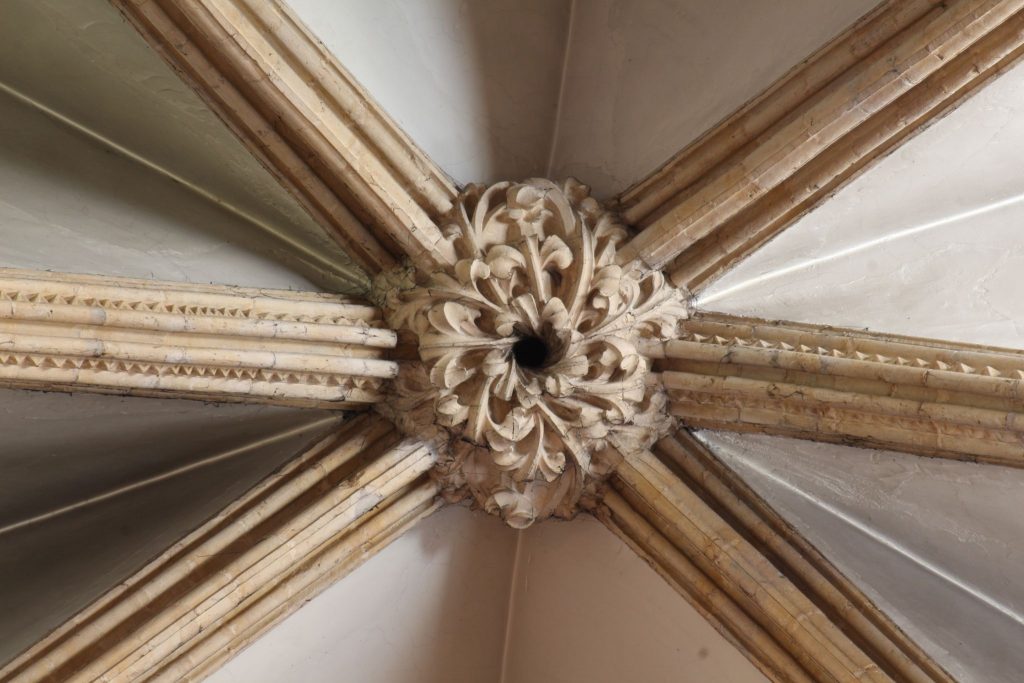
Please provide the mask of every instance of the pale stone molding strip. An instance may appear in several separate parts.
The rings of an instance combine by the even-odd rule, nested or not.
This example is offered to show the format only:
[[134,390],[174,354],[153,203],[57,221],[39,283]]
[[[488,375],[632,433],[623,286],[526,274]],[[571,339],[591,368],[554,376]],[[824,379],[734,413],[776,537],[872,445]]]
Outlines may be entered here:
[[952,681],[949,675],[903,632],[801,535],[797,532],[738,476],[688,432],[681,430],[657,443],[655,450],[660,460],[693,489],[739,532],[761,551],[789,578],[800,585],[802,591],[884,670],[897,681]]
[[952,681],[948,676],[811,547],[687,433],[662,439],[654,450],[629,456],[608,482],[609,489],[594,512],[644,558],[768,676],[775,681]]
[[412,143],[315,37],[309,32],[279,0],[111,0],[166,61],[182,75],[268,169],[285,185],[360,265],[372,274],[393,267],[405,257],[426,271],[451,262],[451,254],[444,251],[436,220],[450,209],[456,191],[450,180]]
[[692,145],[655,174],[619,198],[626,220],[643,230],[618,254],[622,263],[638,258],[652,268],[666,268],[675,284],[695,291],[788,225],[897,144],[945,112],[1024,54],[1024,0],[953,0],[949,2],[894,2],[884,7],[800,67],[759,98]]
[[672,413],[688,426],[776,434],[1019,467],[1024,466],[1024,352],[982,346],[791,323],[782,323],[705,313],[684,322],[681,338],[645,350],[654,357],[670,399]]
[[381,384],[397,374],[397,364],[384,357],[397,341],[396,333],[385,328],[378,309],[334,295],[115,278],[0,268],[0,386],[30,389],[95,392],[313,407],[346,408],[382,400]]
[[396,435],[390,422],[371,414],[355,418],[273,474],[121,584],[0,669],[0,681],[183,681],[203,678],[314,595],[358,566],[416,521],[438,508],[437,486],[428,474],[435,457],[423,444]]
[[650,175],[624,191],[614,200],[625,221],[636,226],[647,225],[655,213],[683,189],[691,185],[800,106],[810,97],[938,5],[940,0],[909,0],[902,2],[882,2],[878,7],[791,70],[761,93],[687,146]]

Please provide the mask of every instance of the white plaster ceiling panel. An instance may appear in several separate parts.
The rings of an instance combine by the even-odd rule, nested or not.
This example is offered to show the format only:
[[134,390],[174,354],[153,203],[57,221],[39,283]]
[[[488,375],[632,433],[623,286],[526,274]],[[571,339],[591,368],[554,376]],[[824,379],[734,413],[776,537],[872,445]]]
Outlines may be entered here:
[[1024,68],[1022,64],[1005,73],[947,116],[907,142],[717,281],[697,301],[707,310],[844,326],[1017,348],[1024,342],[1024,232]]
[[737,435],[704,431],[699,437],[885,611],[957,680],[996,683],[1015,683],[1024,669],[1024,576],[1024,519],[1020,514],[1024,477],[1022,470],[759,435]]
[[281,681],[385,683],[479,683],[499,681],[516,533],[495,518],[450,506],[421,522],[353,572],[309,602],[208,678],[211,683],[277,683]]
[[314,422],[341,418],[330,412],[279,407],[77,393],[73,394],[0,389],[0,528],[154,477],[270,435],[279,434]]
[[[0,532],[0,662],[5,662],[88,604],[236,498],[277,467],[321,436],[335,421],[318,412],[195,403],[196,409],[177,412],[176,401],[78,395],[70,397],[51,394],[26,399],[20,392],[0,393],[2,422],[20,422],[12,449],[2,446],[3,487],[17,490],[14,505],[5,501]],[[70,413],[66,424],[34,419],[34,410],[47,407]],[[150,417],[152,430],[125,428],[127,412],[144,425]],[[76,455],[87,459],[100,446],[113,451],[89,463],[72,461]],[[53,431],[65,438],[59,451]],[[82,452],[75,450],[77,436],[82,439]],[[147,466],[149,458],[161,466]]]
[[556,116],[569,17],[569,0],[289,0],[289,5],[395,121],[446,172],[460,184],[542,176],[546,173]]
[[491,518],[456,507],[444,509],[416,526],[354,572],[322,593],[250,646],[208,679],[214,683],[254,683],[299,680],[310,683],[343,679],[369,683],[560,683],[641,681],[645,683],[764,682],[764,676],[623,543],[590,516],[582,516],[570,523],[547,523],[519,534]]
[[621,683],[627,681],[650,683],[764,682],[768,679],[624,543],[591,516],[581,515],[569,523],[549,522],[529,528],[522,534],[513,593],[505,683]]
[[584,0],[574,3],[572,29],[551,178],[572,175],[593,187],[596,195],[606,197],[622,191],[651,172],[700,135],[748,101],[875,6],[878,0],[775,0],[767,3],[744,0]]
[[283,288],[316,289],[316,285],[292,269],[251,246],[261,241],[258,233],[247,222],[162,175],[153,172],[103,144],[85,136],[6,93],[0,92],[0,266],[171,280]]
[[[285,258],[309,276],[319,270],[331,272],[334,276],[320,275],[317,280],[330,288],[357,291],[365,278],[342,251],[244,147],[195,93],[169,68],[106,0],[0,0],[0,89],[16,92],[90,133],[143,159],[149,165],[206,194],[183,200],[195,204],[205,201],[229,209],[212,214],[208,225],[192,224],[189,229],[211,231],[213,239],[224,236],[219,224],[232,224],[239,241]],[[270,239],[262,235],[279,234],[285,239]]]

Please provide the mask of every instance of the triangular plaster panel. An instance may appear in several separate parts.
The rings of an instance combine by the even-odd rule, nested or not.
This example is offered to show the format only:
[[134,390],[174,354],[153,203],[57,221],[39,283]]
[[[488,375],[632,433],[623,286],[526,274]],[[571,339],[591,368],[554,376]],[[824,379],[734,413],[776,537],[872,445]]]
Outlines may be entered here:
[[844,573],[957,680],[990,683],[1015,683],[1024,667],[1024,567],[1024,519],[1020,514],[1024,476],[1022,470],[774,437],[702,432],[699,437]]
[[374,683],[617,683],[628,680],[649,683],[763,683],[765,677],[630,549],[594,519],[584,515],[570,522],[547,522],[518,534],[491,517],[459,508],[446,508],[417,525],[361,567],[308,603],[211,676],[212,683],[260,683],[296,679],[311,683],[346,680]]
[[193,401],[0,390],[0,569],[0,662],[7,661],[143,565],[331,428],[340,417],[325,412],[263,406],[219,405]]
[[696,299],[699,307],[713,311],[842,326],[1017,348],[1024,344],[1024,279],[1024,235],[1021,230],[1024,206],[1024,65],[1018,65],[868,170],[717,281]]

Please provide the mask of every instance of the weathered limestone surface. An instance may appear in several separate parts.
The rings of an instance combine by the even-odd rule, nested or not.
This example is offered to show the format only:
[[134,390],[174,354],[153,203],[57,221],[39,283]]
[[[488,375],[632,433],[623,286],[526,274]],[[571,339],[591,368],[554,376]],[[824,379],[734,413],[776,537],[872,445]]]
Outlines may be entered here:
[[437,486],[427,474],[435,460],[429,448],[395,434],[390,422],[369,414],[343,423],[342,427],[249,491],[244,496],[0,670],[0,681],[198,681],[311,597],[352,570],[418,520],[437,508]]
[[671,411],[686,425],[719,429],[763,432],[1016,466],[1024,466],[1024,352],[965,344],[701,313],[686,321],[681,338],[649,351],[664,358],[656,363],[671,400]]
[[224,401],[239,401],[315,407],[350,407],[382,400],[382,383],[397,373],[397,365],[383,357],[396,342],[396,333],[383,328],[378,309],[333,295],[139,280],[0,268],[0,385],[17,388],[86,391]]

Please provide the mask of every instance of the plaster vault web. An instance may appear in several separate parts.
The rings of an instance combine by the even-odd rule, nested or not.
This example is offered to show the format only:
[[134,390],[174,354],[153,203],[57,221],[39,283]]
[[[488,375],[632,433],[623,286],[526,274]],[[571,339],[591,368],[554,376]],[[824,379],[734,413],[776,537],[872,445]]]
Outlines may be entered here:
[[[1021,461],[1023,354],[1016,329],[1014,218],[1020,193],[1015,112],[1024,24],[1020,2],[785,3],[778,6],[598,3],[327,5],[231,0],[56,4],[9,1],[2,60],[5,184],[0,279],[0,383],[20,433],[5,446],[8,504],[0,531],[12,599],[26,611],[30,628],[12,627],[0,680],[228,680],[272,675],[261,663],[309,625],[314,595],[326,611],[421,532],[437,535],[440,506],[465,502],[528,532],[486,527],[506,538],[487,591],[492,616],[479,624],[481,649],[448,670],[467,680],[575,680],[588,666],[564,666],[585,643],[528,636],[566,622],[553,602],[570,587],[541,575],[547,539],[566,533],[570,571],[596,587],[609,580],[580,564],[591,546],[572,541],[609,529],[602,556],[638,585],[649,576],[634,551],[684,600],[632,627],[666,648],[687,635],[708,646],[648,663],[648,680],[727,674],[743,680],[1014,680],[1020,619],[1014,525],[1006,521]],[[57,504],[18,494],[53,441],[38,411],[67,411],[90,463],[38,481]],[[33,571],[29,556],[133,514],[117,539],[97,537],[95,560]],[[721,98],[689,104],[677,100],[693,76],[665,73],[664,64],[700,63],[719,28],[738,46],[706,66]],[[650,587],[605,589],[593,605],[639,620]],[[587,631],[635,654],[648,647],[607,623]],[[367,47],[405,34],[404,49],[438,45],[431,60]],[[71,582],[56,599],[25,601],[22,589]],[[445,126],[420,113],[424,102],[446,102]],[[62,235],[76,250],[46,249],[41,233]],[[593,657],[591,680],[625,665]],[[524,69],[522,35],[534,39],[527,59],[557,69]],[[596,187],[533,177],[577,173]],[[126,113],[117,101],[135,101],[157,124]],[[524,340],[541,345],[536,362],[517,353]],[[127,428],[124,415],[139,415],[156,430]],[[329,668],[338,661],[307,650],[308,661]],[[172,499],[187,501],[188,514],[166,514]],[[102,413],[116,436],[88,423]],[[114,447],[146,457],[100,457]]]

